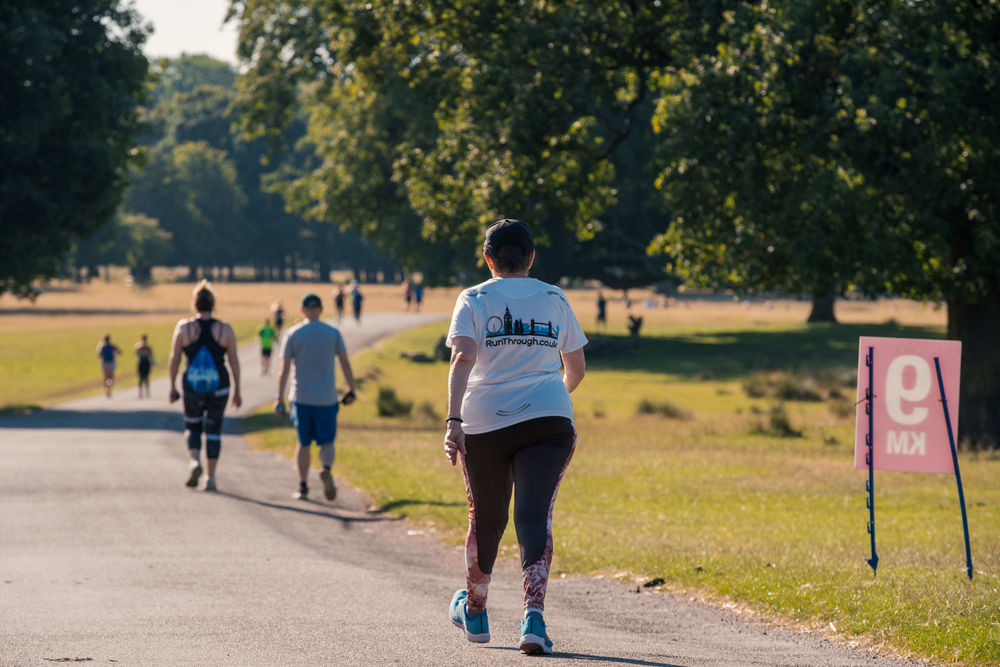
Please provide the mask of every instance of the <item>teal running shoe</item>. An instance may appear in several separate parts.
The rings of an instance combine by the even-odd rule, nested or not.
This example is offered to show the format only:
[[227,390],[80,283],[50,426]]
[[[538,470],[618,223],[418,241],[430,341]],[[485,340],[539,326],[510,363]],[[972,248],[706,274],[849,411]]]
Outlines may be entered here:
[[466,589],[461,589],[455,592],[450,605],[450,618],[454,625],[464,630],[467,640],[476,643],[485,643],[490,641],[490,634],[486,610],[474,616],[470,616],[467,609],[466,600],[468,595]]
[[553,644],[546,634],[545,623],[540,613],[530,612],[521,623],[519,648],[522,653],[529,654],[551,654],[553,650]]

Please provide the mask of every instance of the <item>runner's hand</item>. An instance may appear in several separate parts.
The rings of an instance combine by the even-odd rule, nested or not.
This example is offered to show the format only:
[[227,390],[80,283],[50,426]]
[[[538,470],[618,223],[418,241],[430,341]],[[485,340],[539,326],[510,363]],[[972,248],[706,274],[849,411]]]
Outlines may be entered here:
[[444,449],[446,456],[450,461],[452,465],[456,465],[458,453],[465,454],[466,450],[465,443],[465,435],[460,422],[450,421],[446,427],[446,433],[444,441]]
[[237,390],[232,397],[232,404],[233,408],[237,408],[241,407],[242,401],[240,392]]
[[356,393],[352,390],[348,390],[341,398],[341,403],[345,405],[349,405],[353,403],[356,399]]
[[173,403],[180,399],[180,393],[175,389],[171,389],[169,393],[169,403]]
[[281,417],[286,417],[288,416],[286,407],[284,401],[281,399],[277,399],[274,403],[273,409],[276,414]]

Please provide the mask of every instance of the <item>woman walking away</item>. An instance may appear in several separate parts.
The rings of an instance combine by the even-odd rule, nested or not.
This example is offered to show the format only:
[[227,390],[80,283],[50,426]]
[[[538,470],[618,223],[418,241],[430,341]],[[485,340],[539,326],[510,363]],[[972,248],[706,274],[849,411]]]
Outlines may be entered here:
[[148,342],[147,334],[142,334],[141,340],[134,345],[134,350],[137,357],[138,388],[139,398],[150,396],[149,376],[151,368],[154,363],[153,351]]
[[[204,491],[216,491],[215,472],[221,447],[222,416],[231,393],[233,408],[239,408],[241,404],[240,385],[240,368],[235,334],[230,324],[213,318],[215,296],[208,281],[202,280],[193,291],[193,308],[196,316],[178,322],[174,331],[169,362],[170,393],[169,399],[172,404],[182,396],[176,389],[176,379],[182,355],[187,357],[187,366],[182,379],[185,430],[190,458],[190,469],[186,486],[196,487],[203,470],[200,461],[202,434],[204,430],[208,473]],[[232,375],[232,385],[224,360],[227,356]]]
[[466,548],[466,588],[455,592],[450,607],[450,617],[471,642],[487,642],[491,638],[486,610],[488,589],[499,543],[506,525],[513,488],[514,519],[520,550],[524,590],[524,618],[521,622],[519,648],[524,653],[552,653],[552,644],[547,635],[543,612],[552,553],[551,518],[557,490],[574,451],[576,439],[570,394],[584,378],[586,338],[561,288],[527,277],[535,255],[531,232],[523,221],[504,219],[492,224],[485,233],[484,256],[493,278],[459,294],[446,343],[452,348],[444,452],[453,464],[460,461],[470,508]]
[[112,343],[109,333],[97,344],[96,354],[100,358],[104,381],[103,381],[106,397],[111,398],[116,368],[116,357],[121,354],[121,349]]

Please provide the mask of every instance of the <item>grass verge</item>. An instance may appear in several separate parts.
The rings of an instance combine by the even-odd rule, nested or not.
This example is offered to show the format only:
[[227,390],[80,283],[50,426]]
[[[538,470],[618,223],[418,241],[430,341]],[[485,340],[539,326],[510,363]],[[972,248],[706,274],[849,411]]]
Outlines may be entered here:
[[[133,388],[137,385],[137,359],[132,346],[146,333],[157,362],[151,374],[153,378],[166,375],[172,334],[176,323],[175,319],[169,322],[107,327],[91,327],[9,332],[0,332],[0,375],[6,379],[0,386],[0,409],[26,403],[50,404],[103,391],[103,377],[96,351],[97,344],[105,334],[111,334],[112,340],[122,351],[117,364],[115,391]],[[253,339],[258,322],[247,320],[232,323],[240,343]]]
[[[853,469],[853,414],[839,406],[851,394],[858,334],[938,338],[939,330],[888,326],[722,325],[653,327],[637,349],[588,360],[588,376],[574,396],[580,442],[556,504],[554,576],[600,574],[638,584],[663,579],[665,587],[743,606],[773,618],[939,661],[972,665],[1000,664],[1000,484],[1000,456],[965,452],[960,456],[976,570],[973,582],[965,579],[960,516],[953,476],[878,472],[875,480],[880,571],[874,578],[867,564],[865,473]],[[353,365],[366,382],[356,406],[341,411],[336,472],[369,492],[378,508],[402,514],[450,544],[462,542],[467,514],[460,474],[447,463],[441,450],[442,424],[419,417],[378,418],[375,403],[379,388],[392,388],[402,400],[444,405],[447,364],[417,364],[400,358],[400,351],[431,348],[443,331],[441,324],[403,333],[358,356]],[[840,389],[827,379],[822,401],[811,395],[782,403],[791,433],[776,435],[759,427],[776,400],[772,392],[745,392],[746,380],[764,371],[809,378],[840,378]],[[261,422],[249,437],[259,447],[291,450],[293,438],[287,426]],[[680,420],[635,412],[639,401],[668,401],[691,418]],[[511,557],[517,553],[513,530],[508,530],[501,550]]]

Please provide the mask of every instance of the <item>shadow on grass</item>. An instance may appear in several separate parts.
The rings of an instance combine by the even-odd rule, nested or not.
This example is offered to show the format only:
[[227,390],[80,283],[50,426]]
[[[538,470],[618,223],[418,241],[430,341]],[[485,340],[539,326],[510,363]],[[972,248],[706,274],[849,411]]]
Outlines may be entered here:
[[[712,379],[735,379],[756,371],[776,370],[812,372],[856,367],[859,336],[868,336],[939,339],[943,336],[941,330],[931,327],[904,326],[889,324],[815,324],[804,328],[784,331],[723,330],[675,336],[641,337],[637,346],[611,354],[588,356],[587,361],[588,370],[661,373],[689,378]],[[629,336],[607,336],[609,340],[625,342]]]
[[408,506],[423,506],[446,507],[467,507],[467,502],[461,502],[428,501],[417,499],[400,499],[385,504],[378,509],[379,512],[392,512]]

